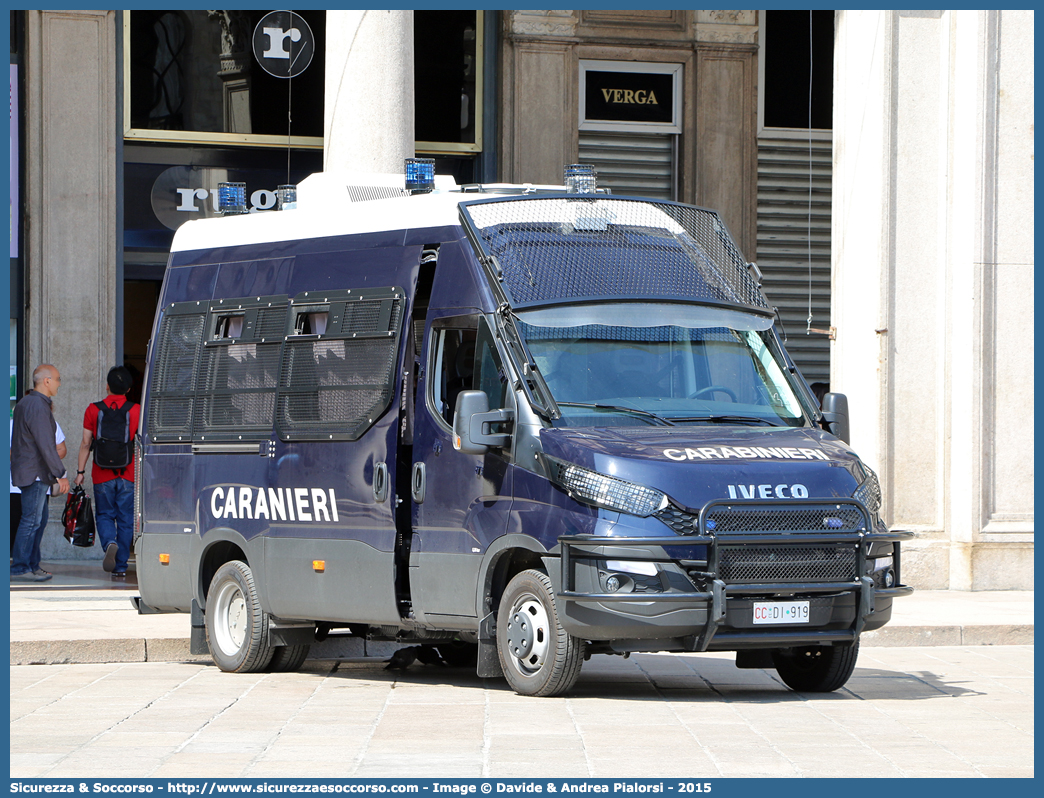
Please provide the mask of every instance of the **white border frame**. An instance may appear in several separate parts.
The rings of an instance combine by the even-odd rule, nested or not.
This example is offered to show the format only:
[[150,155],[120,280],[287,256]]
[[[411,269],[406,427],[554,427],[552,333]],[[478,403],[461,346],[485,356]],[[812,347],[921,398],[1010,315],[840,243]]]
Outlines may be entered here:
[[[579,59],[579,106],[578,127],[581,131],[626,132],[637,133],[661,133],[682,134],[682,113],[684,64],[678,63],[634,62],[622,61]],[[586,74],[588,70],[597,71],[666,74],[672,76],[673,121],[669,123],[637,122],[586,121]]]

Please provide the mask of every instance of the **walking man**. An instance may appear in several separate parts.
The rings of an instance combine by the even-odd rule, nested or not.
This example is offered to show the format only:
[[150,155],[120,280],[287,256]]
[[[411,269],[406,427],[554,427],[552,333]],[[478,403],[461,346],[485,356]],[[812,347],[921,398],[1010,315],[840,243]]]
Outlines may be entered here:
[[132,386],[132,379],[127,367],[117,366],[108,371],[107,380],[108,393],[104,400],[88,405],[84,416],[82,441],[80,446],[75,484],[80,486],[84,480],[86,462],[93,448],[92,481],[94,488],[97,533],[104,552],[103,569],[111,574],[113,581],[125,578],[133,539],[134,475],[133,443],[139,422],[140,406],[127,400],[126,395]]
[[52,399],[57,393],[62,381],[58,369],[52,365],[42,364],[33,371],[34,388],[19,401],[14,410],[11,455],[11,479],[21,492],[22,515],[17,529],[11,562],[11,582],[39,582],[51,579],[51,575],[40,568],[40,545],[47,522],[48,489],[53,487],[52,494],[57,495],[68,493],[69,487],[66,470],[59,457],[55,444],[57,427],[52,410]]

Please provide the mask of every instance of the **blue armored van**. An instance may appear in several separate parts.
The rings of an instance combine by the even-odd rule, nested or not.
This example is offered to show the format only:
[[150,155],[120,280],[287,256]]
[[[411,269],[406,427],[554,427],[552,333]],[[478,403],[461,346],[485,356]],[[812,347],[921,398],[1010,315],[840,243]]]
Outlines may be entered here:
[[901,583],[900,533],[887,530],[878,513],[882,498],[876,476],[848,446],[847,399],[828,393],[821,408],[781,343],[756,265],[746,262],[717,213],[696,206],[611,195],[584,176],[568,186],[458,185],[412,165],[405,176],[317,174],[299,184],[296,208],[188,222],[175,235],[150,344],[139,440],[135,543],[142,612],[191,612],[193,649],[227,671],[293,670],[303,664],[312,643],[337,634],[435,647],[444,659],[472,663],[481,677],[503,676],[517,693],[547,697],[569,691],[589,656],[664,651],[735,651],[738,667],[771,668],[795,691],[832,691],[845,684],[855,666],[861,634],[888,622],[893,598],[912,592]]

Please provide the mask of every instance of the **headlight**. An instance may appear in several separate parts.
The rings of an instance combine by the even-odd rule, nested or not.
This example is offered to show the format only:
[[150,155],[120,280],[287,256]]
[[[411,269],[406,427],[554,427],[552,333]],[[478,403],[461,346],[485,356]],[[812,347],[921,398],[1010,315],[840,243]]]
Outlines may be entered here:
[[578,501],[616,511],[643,517],[648,516],[667,506],[667,498],[664,493],[568,463],[547,457],[546,461],[551,480]]
[[878,587],[887,588],[894,587],[896,579],[894,567],[894,560],[892,555],[870,559],[867,563],[867,573],[872,576],[874,582]]
[[865,475],[865,479],[856,489],[853,494],[853,497],[864,505],[871,514],[877,513],[881,506],[882,500],[882,496],[878,479],[874,471],[863,463],[862,468]]

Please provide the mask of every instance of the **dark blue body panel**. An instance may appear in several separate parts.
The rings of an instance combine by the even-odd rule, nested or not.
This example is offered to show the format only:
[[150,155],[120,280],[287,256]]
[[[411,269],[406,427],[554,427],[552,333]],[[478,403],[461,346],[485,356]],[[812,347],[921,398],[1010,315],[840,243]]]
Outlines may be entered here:
[[[186,444],[156,444],[143,435],[143,512],[144,532],[161,529],[166,533],[191,535],[193,556],[201,558],[209,545],[228,540],[242,549],[259,581],[271,574],[261,593],[266,609],[278,616],[336,620],[348,613],[363,621],[392,622],[398,619],[393,587],[396,532],[394,509],[398,491],[396,468],[402,372],[397,368],[392,403],[357,441],[282,441],[273,429],[269,442],[269,456],[198,446],[196,453]],[[239,247],[203,252],[174,253],[165,280],[160,309],[175,303],[255,296],[284,296],[291,300],[304,292],[401,286],[412,301],[422,247],[438,237],[459,238],[459,229],[447,228],[411,236],[409,231]],[[360,564],[389,587],[372,596],[351,589],[352,570]],[[388,465],[388,500],[376,501],[373,475],[379,462]],[[187,586],[201,603],[207,587],[190,574]],[[293,576],[273,560],[299,559]],[[318,574],[311,565],[316,560],[326,563],[326,573]],[[148,415],[143,412],[142,431],[148,429]],[[142,592],[148,602],[148,576]],[[407,301],[403,317],[408,319],[411,308]],[[156,606],[171,604],[156,597]],[[142,408],[150,407],[147,391]]]
[[[859,460],[847,446],[824,431],[811,428],[776,428],[707,425],[665,428],[636,427],[544,429],[540,436],[546,454],[590,469],[662,491],[683,506],[697,510],[714,499],[801,498],[850,498],[858,483],[850,470]],[[804,496],[794,494],[793,485],[802,485]],[[763,494],[765,485],[771,486],[770,495],[757,495],[760,487]],[[788,486],[780,496],[775,490],[780,485]]]

